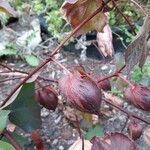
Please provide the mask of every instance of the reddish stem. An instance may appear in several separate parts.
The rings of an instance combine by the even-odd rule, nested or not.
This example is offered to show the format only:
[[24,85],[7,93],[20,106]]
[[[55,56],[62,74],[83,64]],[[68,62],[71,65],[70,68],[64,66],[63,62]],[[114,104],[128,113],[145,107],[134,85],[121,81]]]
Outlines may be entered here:
[[25,77],[18,77],[9,79],[1,80],[0,83],[7,82],[7,81],[19,79],[23,78]]
[[132,31],[136,36],[136,33],[133,26],[130,22],[129,20],[122,12],[118,7],[115,1],[113,0],[112,1],[116,9],[119,13],[125,20],[129,25],[132,30]]
[[21,146],[11,134],[12,133],[7,130],[5,130],[2,134],[6,137],[16,150],[23,150],[21,147]]
[[52,58],[51,58],[53,62],[54,62],[58,65],[64,70],[68,73],[70,73],[70,71],[64,66],[56,60]]
[[91,19],[97,14],[101,11],[102,11],[103,7],[106,6],[109,1],[110,1],[112,0],[108,0],[104,3],[102,4],[104,5],[102,5],[95,11],[91,14],[73,30],[69,36],[63,40],[59,46],[55,49],[53,51],[46,60],[37,66],[34,70],[29,73],[27,77],[25,77],[25,79],[20,82],[21,83],[17,85],[11,92],[8,96],[3,102],[0,107],[4,106],[11,97],[20,86],[26,82],[29,78],[37,72],[44,66],[49,62],[50,62],[52,57],[58,52],[71,37],[75,35],[77,31],[80,31],[78,30],[82,27]]
[[40,76],[37,78],[45,81],[47,81],[57,83],[59,82],[56,80],[54,80],[46,78]]
[[0,62],[0,66],[1,66],[8,69],[8,70],[12,71],[12,69],[6,65],[1,63]]
[[123,66],[123,67],[116,71],[115,72],[115,73],[109,76],[99,80],[99,81],[96,82],[98,83],[111,78],[113,77],[117,77],[125,67],[126,65]]
[[[9,69],[11,71],[7,72],[3,72],[1,73],[5,73],[16,72],[26,74],[28,75],[30,73],[27,72],[15,69],[12,69],[8,66],[4,64],[0,64],[2,66],[5,68]],[[58,81],[46,78],[40,76],[37,78],[45,81],[46,81],[58,83]]]
[[141,5],[139,4],[140,3],[134,0],[131,0],[132,3],[138,7],[145,16],[148,14],[146,12]]
[[124,109],[119,106],[118,106],[110,101],[106,99],[103,99],[104,101],[110,105],[111,105],[116,108],[128,115],[129,117],[132,116],[133,118],[137,118],[137,119],[142,121],[148,124],[150,124],[150,121],[145,119],[141,117],[136,115],[136,114],[129,112],[128,111]]
[[132,87],[133,87],[133,84],[123,76],[119,73],[118,76],[120,78],[124,81],[129,85]]

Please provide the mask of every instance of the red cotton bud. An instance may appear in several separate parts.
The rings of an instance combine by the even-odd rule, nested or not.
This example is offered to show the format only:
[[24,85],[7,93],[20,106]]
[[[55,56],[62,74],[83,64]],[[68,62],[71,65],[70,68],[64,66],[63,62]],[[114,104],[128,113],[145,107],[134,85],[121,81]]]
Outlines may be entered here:
[[99,76],[95,78],[95,80],[97,84],[97,85],[99,88],[104,90],[105,91],[111,91],[111,85],[109,79],[104,80],[100,82],[97,82],[105,78],[105,76],[103,77],[104,76]]
[[142,127],[139,123],[139,121],[135,119],[133,119],[129,122],[128,127],[129,134],[133,140],[136,140],[141,136],[142,132]]
[[46,108],[50,110],[55,110],[57,106],[58,102],[58,100],[57,93],[50,87],[44,87],[36,91],[36,99],[40,104],[41,105]]
[[84,74],[83,76],[79,71],[75,71],[77,72],[70,73],[66,75],[65,75],[59,79],[58,84],[59,82],[59,87],[62,93],[67,98],[68,102],[69,102],[77,109],[83,112],[87,112],[93,114],[99,114],[101,102],[102,96],[100,89],[99,89],[94,81],[90,78]]
[[132,84],[134,85],[130,85],[125,91],[125,98],[129,101],[131,102],[136,106],[141,109],[148,111],[150,110],[150,88],[142,85],[140,84]]

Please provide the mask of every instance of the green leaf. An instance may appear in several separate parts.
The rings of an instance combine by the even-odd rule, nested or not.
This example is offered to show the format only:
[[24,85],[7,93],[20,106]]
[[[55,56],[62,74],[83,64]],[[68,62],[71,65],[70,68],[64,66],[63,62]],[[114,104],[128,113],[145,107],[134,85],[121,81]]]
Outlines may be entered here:
[[8,114],[11,112],[8,110],[0,110],[0,132],[2,132],[6,126],[7,124]]
[[13,123],[21,128],[26,132],[32,132],[32,130],[39,129],[41,125],[40,108],[40,107],[37,103],[34,98],[34,89],[35,91],[34,83],[25,83],[22,88],[15,101],[5,108],[6,109],[12,110],[10,114],[9,115],[9,120]]
[[15,49],[1,49],[0,52],[0,56],[7,55],[16,55],[17,54],[17,50]]
[[95,136],[102,136],[104,132],[103,131],[103,126],[102,126],[99,124],[97,124],[97,125],[88,129],[88,131],[85,136],[85,139],[90,140]]
[[15,148],[13,146],[6,142],[0,141],[0,150],[15,150]]
[[4,41],[0,43],[0,56],[7,55],[17,55],[18,49],[16,44],[12,42]]
[[[15,132],[11,133],[11,134],[22,147],[26,144],[28,143],[28,141],[27,137],[25,137],[16,133],[17,132]],[[7,140],[4,136],[2,139],[2,141],[9,143],[8,138]]]
[[39,64],[39,60],[36,56],[32,55],[25,55],[24,57],[26,61],[29,65],[34,67],[38,65]]

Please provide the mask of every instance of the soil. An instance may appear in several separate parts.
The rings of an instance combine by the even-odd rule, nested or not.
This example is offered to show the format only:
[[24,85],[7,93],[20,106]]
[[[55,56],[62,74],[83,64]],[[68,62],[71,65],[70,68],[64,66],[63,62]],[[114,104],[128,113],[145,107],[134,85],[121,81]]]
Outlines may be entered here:
[[[44,108],[43,107],[41,111],[42,123],[41,129],[39,129],[41,135],[44,142],[44,146],[45,146],[44,150],[67,150],[79,137],[78,131],[75,127],[64,115],[63,111],[62,104],[65,103],[65,99],[61,96],[59,96],[59,104],[58,108],[54,111],[50,111]],[[83,58],[82,61],[77,53],[76,55],[76,51],[72,52],[67,52],[62,50],[61,53],[56,55],[55,58],[59,60],[63,65],[69,68],[73,65],[81,63],[85,68],[89,72],[93,72],[97,74],[101,74],[103,73],[108,74],[114,72],[114,67],[113,63],[105,64],[98,60],[87,58],[83,61]],[[124,127],[127,118],[125,114],[115,109],[113,110],[108,117],[101,119],[100,123],[104,126],[104,132],[121,132],[122,128],[125,134],[127,134],[127,127]],[[1,58],[1,62],[6,64],[12,68],[30,72],[33,68],[29,67],[24,61],[19,58],[13,57],[7,57],[5,58]],[[46,68],[42,69],[41,76],[50,79],[57,79],[64,73],[59,67],[52,63],[49,63]],[[20,80],[13,80],[4,83],[0,85],[0,102],[5,98],[19,81]],[[123,108],[130,111],[135,113],[140,116],[144,118],[150,119],[150,113],[141,110],[136,108],[132,105],[127,103],[128,102],[123,101]],[[44,50],[37,47],[36,54],[41,57],[41,61],[45,59],[48,52],[56,47],[58,43],[50,41],[47,45],[48,49]],[[137,150],[149,150],[150,146],[144,141],[143,134],[139,139],[135,141],[137,146]],[[34,145],[30,138],[30,135],[23,133],[24,132],[16,127],[17,132],[22,133],[29,139],[29,143],[23,148],[26,150],[31,150],[35,149]],[[143,131],[148,127],[145,123],[141,122],[140,123],[143,127]],[[47,81],[43,81],[43,85],[54,84]],[[1,81],[7,77],[0,74]],[[0,71],[4,71],[3,67],[0,67]],[[107,104],[103,103],[102,107],[105,107]],[[46,35],[43,36],[47,39]]]

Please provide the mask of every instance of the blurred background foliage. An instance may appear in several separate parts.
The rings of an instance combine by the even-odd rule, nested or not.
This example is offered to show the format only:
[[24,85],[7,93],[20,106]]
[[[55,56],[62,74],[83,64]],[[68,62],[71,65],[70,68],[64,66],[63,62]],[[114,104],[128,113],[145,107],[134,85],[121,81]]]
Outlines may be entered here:
[[[61,15],[59,10],[64,0],[31,0],[33,1],[27,0],[8,0],[13,6],[15,9],[21,11],[25,9],[25,7],[30,6],[33,13],[37,15],[42,15],[45,19],[48,25],[48,30],[54,37],[59,38],[60,34],[61,34],[64,32],[69,31],[68,26],[66,26],[66,22],[63,19]],[[117,0],[118,7],[121,9],[122,13],[126,15],[129,19],[131,23],[139,22],[135,26],[136,29],[138,32],[139,26],[141,24],[140,20],[142,15],[140,11],[134,4],[130,3],[130,0],[119,0],[118,2]],[[125,32],[129,38],[128,37],[127,42],[130,42],[133,37],[131,33],[126,29],[126,23],[122,16],[114,9],[109,13],[110,19],[109,24],[110,22],[111,27],[116,27]],[[146,9],[144,10],[149,10],[150,8],[150,1],[148,0],[139,0],[139,1],[143,6]]]
[[33,1],[27,0],[9,0],[9,1],[12,5],[17,11],[21,11],[25,10],[25,9],[30,7],[31,10],[34,15],[37,15],[44,18],[45,19],[48,26],[48,30],[55,38],[59,38],[61,31],[62,33],[62,28],[66,23],[63,19],[61,14],[59,10],[63,2],[63,0],[31,0]]

